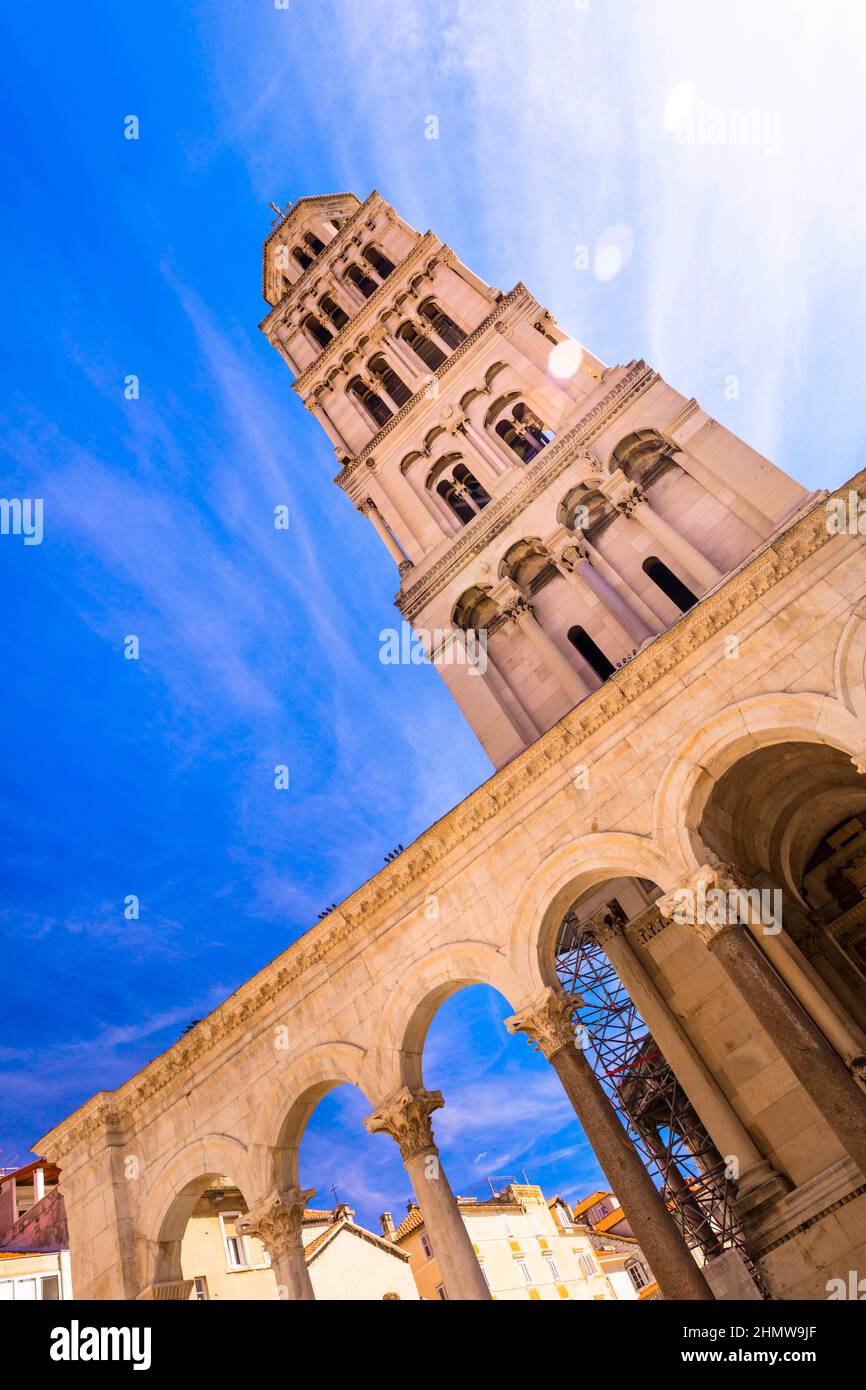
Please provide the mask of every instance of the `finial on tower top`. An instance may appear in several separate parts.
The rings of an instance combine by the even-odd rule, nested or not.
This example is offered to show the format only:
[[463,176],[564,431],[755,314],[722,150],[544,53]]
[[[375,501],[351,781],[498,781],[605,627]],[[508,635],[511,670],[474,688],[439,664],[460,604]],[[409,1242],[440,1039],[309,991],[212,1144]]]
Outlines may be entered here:
[[286,204],[285,208],[282,211],[272,200],[269,205],[277,215],[276,218],[271,221],[271,227],[275,227],[285,216],[292,206],[290,199]]

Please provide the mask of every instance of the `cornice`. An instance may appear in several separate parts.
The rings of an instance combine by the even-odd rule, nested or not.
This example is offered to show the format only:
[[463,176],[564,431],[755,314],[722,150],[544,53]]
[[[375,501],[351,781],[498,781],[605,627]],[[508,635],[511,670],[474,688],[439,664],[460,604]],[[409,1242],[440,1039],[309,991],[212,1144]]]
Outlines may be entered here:
[[[334,237],[304,271],[300,278],[291,286],[260,323],[259,328],[264,332],[266,326],[274,315],[286,312],[296,298],[300,299],[308,286],[319,275],[345,241],[350,239],[352,231],[378,203],[385,203],[375,188],[342,226]],[[282,229],[297,207],[297,202],[283,221],[269,235],[263,245],[263,263],[262,272],[263,296],[266,300],[267,254],[269,243]],[[332,198],[348,195],[325,195],[320,201],[328,201]]]
[[[262,1027],[267,1013],[288,987],[329,958],[344,952],[368,934],[390,908],[453,852],[466,849],[467,840],[548,776],[561,770],[562,757],[575,751],[630,703],[641,696],[833,538],[827,528],[825,499],[821,499],[750,561],[622,667],[538,739],[425,832],[396,859],[349,896],[333,913],[297,940],[173,1046],[116,1091],[98,1093],[36,1144],[33,1150],[55,1162],[107,1131],[134,1130],[136,1117],[151,1098],[189,1074],[189,1068],[254,1023]],[[864,469],[831,495],[845,499],[851,489],[866,495],[866,473]]]
[[491,312],[425,381],[425,386],[419,389],[386,423],[355,457],[348,462],[334,480],[340,487],[345,488],[352,476],[389,434],[401,424],[419,402],[430,398],[429,381],[434,380],[441,381],[507,311],[525,299],[534,303],[531,295],[522,283],[518,282],[512,290],[495,304]]
[[658,375],[641,359],[629,365],[626,372],[604,397],[584,415],[558,440],[544,449],[536,462],[522,474],[521,479],[501,498],[489,504],[470,525],[462,530],[444,555],[410,587],[397,595],[395,602],[399,611],[411,621],[449,581],[453,573],[482,550],[509,525],[516,515],[570,465],[576,455],[607,428],[611,420],[658,380]]
[[453,260],[454,253],[440,242],[432,231],[427,231],[370,298],[352,315],[349,321],[293,382],[292,389],[302,396],[304,389],[317,375],[321,374],[330,359],[338,355],[362,330],[364,323],[380,309],[386,300],[396,296],[403,290],[406,275],[426,253],[441,249],[443,256]]

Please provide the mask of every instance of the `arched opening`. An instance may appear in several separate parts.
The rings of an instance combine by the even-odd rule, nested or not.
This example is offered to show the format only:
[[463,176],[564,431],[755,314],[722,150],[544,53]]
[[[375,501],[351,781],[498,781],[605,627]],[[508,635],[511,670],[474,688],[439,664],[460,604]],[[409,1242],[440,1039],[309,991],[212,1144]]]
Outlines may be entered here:
[[463,525],[472,521],[477,513],[466,499],[466,490],[452,478],[448,477],[441,479],[436,485],[436,492],[444,500],[446,504]]
[[643,570],[652,581],[682,612],[686,612],[698,602],[698,598],[663,561],[653,555],[645,559],[642,564]]
[[371,243],[363,251],[364,258],[384,280],[395,270],[394,264],[376,245]]
[[438,337],[454,350],[465,340],[466,335],[450,316],[443,311],[435,300],[429,299],[420,305],[419,313],[427,320]]
[[174,1198],[161,1226],[154,1283],[175,1285],[184,1280],[190,1287],[179,1290],[192,1301],[245,1300],[271,1300],[277,1297],[276,1281],[267,1251],[256,1237],[243,1233],[238,1226],[248,1209],[247,1198],[231,1177],[223,1174],[207,1174],[188,1182]]
[[783,925],[841,1006],[860,1029],[866,1029],[866,780],[843,751],[826,744],[784,741],[754,750],[738,760],[714,783],[704,805],[698,832],[703,843],[723,861],[736,865],[757,889],[778,889]]
[[530,462],[555,438],[554,432],[544,425],[540,418],[525,402],[518,400],[513,405],[509,405],[505,414],[494,425],[495,432],[524,465]]
[[359,379],[355,378],[349,385],[348,389],[364,407],[375,423],[381,428],[391,417],[393,412],[379,395]]
[[347,268],[344,278],[355,286],[365,298],[370,298],[376,291],[378,287],[375,281],[356,264],[352,264]]
[[735,1205],[737,1189],[700,1116],[633,1001],[608,952],[615,951],[610,929],[624,940],[629,951],[640,951],[640,942],[661,929],[656,901],[661,891],[655,883],[643,878],[610,879],[582,893],[563,917],[553,949],[552,967],[562,987],[579,1000],[573,1016],[583,1053],[678,1225],[685,1242],[707,1260],[732,1247],[745,1256],[745,1244]]
[[325,250],[325,245],[318,236],[311,232],[307,232],[304,237],[304,242],[310,249],[315,257]]
[[412,392],[388,363],[382,354],[372,358],[369,364],[370,370],[382,383],[384,389],[398,408],[412,398]]
[[349,321],[349,316],[336,302],[331,295],[325,294],[319,301],[319,307],[322,312],[334,325],[338,330],[345,326]]
[[292,251],[292,254],[299,265],[305,270],[311,266],[313,262],[311,257],[306,250],[296,246]]
[[331,333],[313,314],[308,314],[302,321],[301,326],[314,340],[321,349],[326,348],[334,338]]
[[653,429],[641,429],[624,438],[614,449],[611,460],[611,466],[622,470],[628,478],[645,491],[670,470],[680,471],[672,456],[676,448],[669,444]]
[[407,343],[419,358],[428,368],[431,372],[436,371],[446,360],[446,354],[434,343],[426,335],[422,334],[411,324],[405,323],[398,329],[397,336]]
[[616,669],[614,665],[582,626],[574,626],[567,632],[568,640],[591,667],[601,681],[605,681],[613,674]]
[[464,463],[459,463],[453,467],[453,478],[458,484],[463,486],[478,508],[484,508],[491,500],[490,495]]
[[[317,1301],[394,1299],[412,1300],[418,1297],[407,1258],[387,1239],[388,1215],[400,1220],[411,1189],[397,1144],[388,1136],[370,1135],[363,1122],[373,1109],[369,1100],[355,1085],[336,1082],[313,1087],[294,1108],[283,1141],[298,1148],[298,1169],[301,1189],[315,1191],[305,1210],[302,1231],[308,1270]],[[300,1130],[297,1121],[301,1110],[306,1111]]]

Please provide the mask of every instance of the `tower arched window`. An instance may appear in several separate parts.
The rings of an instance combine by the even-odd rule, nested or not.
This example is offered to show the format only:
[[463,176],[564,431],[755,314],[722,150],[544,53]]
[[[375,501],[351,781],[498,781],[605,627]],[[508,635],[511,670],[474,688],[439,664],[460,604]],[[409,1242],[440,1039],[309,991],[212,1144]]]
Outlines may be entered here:
[[294,247],[292,251],[292,255],[301,267],[305,269],[312,265],[312,258],[307,251],[299,247]]
[[332,333],[312,314],[308,314],[302,321],[301,326],[315,341],[321,349],[327,347],[333,339]]
[[410,324],[403,324],[396,335],[405,341],[430,371],[434,371],[446,361],[446,354],[430,339],[416,329]]
[[453,468],[453,477],[456,482],[463,485],[471,498],[480,509],[486,506],[492,499],[483,486],[464,464],[460,463]]
[[430,324],[437,336],[453,349],[457,348],[465,339],[466,335],[450,316],[444,312],[434,300],[429,300],[420,306],[420,313]]
[[393,262],[374,244],[370,244],[363,250],[363,258],[373,267],[384,281],[395,269]]
[[315,257],[325,250],[325,246],[318,236],[311,232],[307,232],[304,237],[304,241]]
[[370,298],[376,291],[378,287],[375,281],[362,270],[360,266],[353,263],[348,268],[344,277],[353,284],[366,298]]
[[436,486],[437,493],[441,496],[452,511],[464,525],[472,521],[476,513],[464,497],[462,487],[455,483],[453,479],[443,478]]
[[349,322],[349,315],[336,302],[331,295],[325,294],[319,301],[319,307],[321,311],[335,326],[339,330]]
[[555,438],[554,434],[525,403],[520,401],[512,407],[510,414],[499,420],[495,426],[495,431],[524,464],[529,463]]
[[582,626],[574,626],[569,630],[567,635],[569,641],[592,668],[602,681],[607,680],[609,676],[613,674],[616,668],[606,655],[590,636]]
[[411,399],[412,393],[395,371],[391,368],[384,356],[378,355],[369,363],[371,372],[378,377],[387,393],[398,407],[402,406],[407,401]]
[[643,570],[656,585],[682,612],[686,612],[698,602],[698,598],[678,577],[666,564],[657,557],[651,556],[646,558],[642,565]]
[[374,391],[363,382],[356,378],[350,384],[349,389],[352,393],[361,403],[377,425],[381,427],[392,417],[392,411],[383,399]]

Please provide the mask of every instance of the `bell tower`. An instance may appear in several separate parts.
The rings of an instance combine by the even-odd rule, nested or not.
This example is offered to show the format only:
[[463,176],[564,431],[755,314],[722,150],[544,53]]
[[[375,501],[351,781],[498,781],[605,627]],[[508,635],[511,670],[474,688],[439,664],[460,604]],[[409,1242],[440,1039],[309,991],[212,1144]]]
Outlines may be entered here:
[[271,308],[260,327],[295,375],[294,388],[330,438],[341,469],[335,480],[370,523],[398,567],[397,608],[419,635],[495,766],[501,767],[607,679],[814,501],[815,497],[669,385],[642,360],[608,367],[564,331],[521,282],[505,294],[476,277],[432,231],[417,233],[375,190],[363,203],[352,194],[302,198],[286,211],[263,245],[263,293]]

